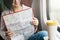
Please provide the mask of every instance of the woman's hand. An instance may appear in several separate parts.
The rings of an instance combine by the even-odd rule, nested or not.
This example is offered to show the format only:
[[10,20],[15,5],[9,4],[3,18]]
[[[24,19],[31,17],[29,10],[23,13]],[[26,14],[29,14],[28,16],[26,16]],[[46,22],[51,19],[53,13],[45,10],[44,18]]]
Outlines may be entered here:
[[13,36],[14,33],[10,31],[6,31],[6,36],[10,36],[9,37]]
[[12,37],[14,33],[8,30],[7,32],[6,30],[6,36],[8,40],[11,40],[11,36]]
[[37,18],[34,17],[31,22],[32,25],[34,25],[34,32],[36,32],[38,27],[37,27],[39,23]]
[[39,23],[37,18],[34,17],[30,23],[35,26],[38,26]]

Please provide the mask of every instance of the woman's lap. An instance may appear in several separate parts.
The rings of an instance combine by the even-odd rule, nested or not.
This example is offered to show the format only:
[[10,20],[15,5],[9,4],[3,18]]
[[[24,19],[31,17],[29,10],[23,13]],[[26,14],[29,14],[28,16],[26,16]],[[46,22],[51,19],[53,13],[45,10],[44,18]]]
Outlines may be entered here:
[[48,32],[46,31],[40,31],[37,33],[32,35],[28,40],[44,40],[43,37],[48,36]]

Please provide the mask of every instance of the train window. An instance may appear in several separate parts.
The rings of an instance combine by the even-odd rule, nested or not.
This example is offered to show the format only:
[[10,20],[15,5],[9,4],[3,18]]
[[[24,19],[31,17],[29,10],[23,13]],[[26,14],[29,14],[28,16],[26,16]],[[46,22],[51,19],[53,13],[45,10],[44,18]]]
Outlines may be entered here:
[[60,0],[49,0],[49,13],[50,19],[55,20],[57,20],[60,24]]

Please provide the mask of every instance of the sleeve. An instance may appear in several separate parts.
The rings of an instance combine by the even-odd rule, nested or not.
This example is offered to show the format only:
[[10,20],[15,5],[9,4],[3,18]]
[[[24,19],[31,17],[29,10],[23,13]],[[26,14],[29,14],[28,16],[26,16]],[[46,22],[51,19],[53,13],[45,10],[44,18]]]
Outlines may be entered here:
[[1,20],[0,25],[1,23],[0,28],[0,34],[3,39],[6,39],[5,33],[6,29],[4,25],[4,23],[2,19],[2,15],[4,15],[4,12],[2,12],[1,16]]
[[34,33],[36,33],[38,28],[39,27],[34,26]]

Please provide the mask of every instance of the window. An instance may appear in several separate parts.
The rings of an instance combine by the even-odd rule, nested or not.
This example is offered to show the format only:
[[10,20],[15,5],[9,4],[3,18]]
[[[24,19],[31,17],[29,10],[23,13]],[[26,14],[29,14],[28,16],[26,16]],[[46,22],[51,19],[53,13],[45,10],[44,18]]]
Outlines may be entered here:
[[60,24],[60,0],[49,0],[49,13],[50,19],[55,20],[57,20]]

